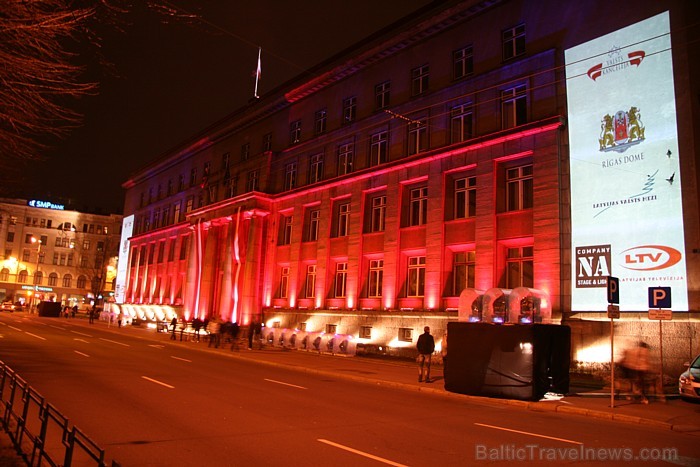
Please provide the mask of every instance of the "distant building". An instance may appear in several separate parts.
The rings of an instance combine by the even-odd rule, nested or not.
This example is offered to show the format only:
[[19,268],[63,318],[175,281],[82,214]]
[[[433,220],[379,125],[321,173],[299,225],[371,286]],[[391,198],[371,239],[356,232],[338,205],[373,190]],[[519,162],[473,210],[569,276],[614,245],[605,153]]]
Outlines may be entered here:
[[71,307],[78,305],[81,310],[113,295],[116,261],[121,231],[122,215],[101,215],[65,210],[63,205],[41,200],[0,199],[0,299],[33,308],[39,301],[55,301]]
[[[345,334],[359,342],[392,348],[413,347],[422,325],[430,324],[439,337],[448,320],[471,319],[497,323],[564,322],[573,327],[575,359],[594,358],[584,354],[607,336],[606,276],[621,276],[621,334],[655,336],[657,323],[647,323],[647,287],[670,285],[687,331],[697,335],[700,294],[697,142],[697,51],[691,45],[697,38],[698,12],[687,2],[572,2],[522,1],[440,1],[359,43],[247,105],[141,169],[126,182],[125,216],[134,216],[125,286],[125,304],[174,306],[186,318],[216,316],[243,324],[262,318],[271,328]],[[676,359],[688,351],[686,331],[676,331]]]

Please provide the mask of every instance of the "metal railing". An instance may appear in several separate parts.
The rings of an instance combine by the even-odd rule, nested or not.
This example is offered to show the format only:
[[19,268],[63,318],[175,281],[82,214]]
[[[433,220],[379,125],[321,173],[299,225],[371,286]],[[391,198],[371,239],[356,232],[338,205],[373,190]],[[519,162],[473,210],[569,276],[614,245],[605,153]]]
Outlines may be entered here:
[[17,451],[30,467],[44,465],[69,467],[73,465],[90,465],[120,467],[113,459],[109,465],[105,460],[105,451],[79,429],[69,423],[69,419],[65,417],[23,379],[0,360],[0,398],[3,408],[2,427],[8,434]]

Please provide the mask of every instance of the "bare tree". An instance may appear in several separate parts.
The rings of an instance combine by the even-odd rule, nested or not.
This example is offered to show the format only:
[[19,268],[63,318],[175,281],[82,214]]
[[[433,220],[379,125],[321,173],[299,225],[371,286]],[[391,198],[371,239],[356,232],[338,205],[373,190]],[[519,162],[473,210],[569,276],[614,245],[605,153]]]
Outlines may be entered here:
[[[91,47],[97,54],[101,41],[99,31],[108,28],[123,31],[127,25],[126,16],[134,7],[126,0],[0,0],[0,175],[16,166],[16,162],[29,159],[35,159],[51,138],[62,137],[81,123],[81,115],[72,106],[76,99],[98,92],[98,83],[86,78],[77,50],[86,50]],[[165,20],[191,20],[194,16],[181,13],[166,0],[140,2]]]

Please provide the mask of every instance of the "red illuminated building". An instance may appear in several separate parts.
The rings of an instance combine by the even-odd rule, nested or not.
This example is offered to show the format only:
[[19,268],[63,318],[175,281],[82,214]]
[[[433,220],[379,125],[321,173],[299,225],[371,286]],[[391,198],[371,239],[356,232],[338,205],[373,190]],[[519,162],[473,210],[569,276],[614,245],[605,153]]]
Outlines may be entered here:
[[[438,2],[361,42],[231,114],[138,171],[124,186],[126,190],[125,218],[134,216],[123,303],[138,305],[168,305],[185,318],[216,316],[245,325],[262,318],[268,327],[343,334],[362,342],[394,347],[414,346],[419,330],[427,323],[439,338],[448,320],[457,320],[462,295],[462,314],[491,322],[566,322],[572,326],[575,350],[592,343],[593,336],[605,336],[605,313],[572,311],[572,258],[570,173],[565,50],[669,10],[671,24],[676,92],[676,104],[683,185],[688,308],[683,321],[696,332],[700,300],[698,192],[695,142],[698,130],[691,125],[697,106],[697,67],[686,44],[692,41],[690,2],[630,2],[624,14],[613,14],[611,2],[519,1]],[[517,312],[511,303],[509,317],[498,307],[499,291],[519,291]],[[644,308],[622,321],[646,323]],[[591,136],[598,151],[598,131]]]

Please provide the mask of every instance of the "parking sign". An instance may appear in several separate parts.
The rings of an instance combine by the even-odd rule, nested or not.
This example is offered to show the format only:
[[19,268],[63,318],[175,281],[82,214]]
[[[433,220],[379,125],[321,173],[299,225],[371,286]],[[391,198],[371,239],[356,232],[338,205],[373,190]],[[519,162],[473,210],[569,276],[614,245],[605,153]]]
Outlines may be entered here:
[[649,308],[661,309],[659,308],[671,309],[671,287],[648,287],[648,298]]

